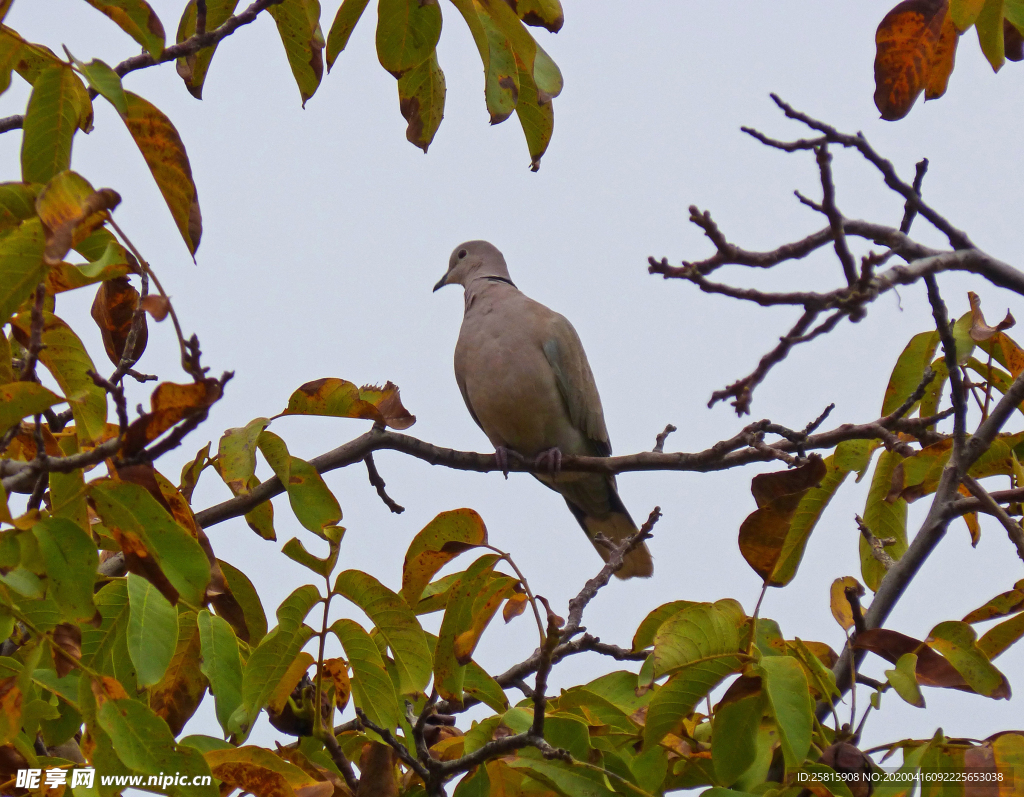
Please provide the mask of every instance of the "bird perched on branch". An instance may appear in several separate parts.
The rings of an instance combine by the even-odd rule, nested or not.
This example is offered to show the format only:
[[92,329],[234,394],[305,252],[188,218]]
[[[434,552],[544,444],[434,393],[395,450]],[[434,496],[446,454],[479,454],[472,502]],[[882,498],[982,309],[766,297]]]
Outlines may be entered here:
[[[455,376],[470,414],[494,445],[499,464],[506,473],[509,454],[534,461],[547,472],[535,474],[539,480],[562,495],[579,524],[605,560],[611,555],[608,545],[594,539],[599,534],[614,545],[638,530],[618,495],[614,475],[561,472],[562,455],[610,456],[611,449],[599,394],[582,345],[574,328],[563,316],[528,298],[513,285],[502,253],[487,241],[470,241],[457,246],[450,258],[448,270],[433,289],[457,283],[465,288],[465,313],[455,353]],[[629,553],[617,574],[620,578],[649,577],[653,571],[652,556],[644,543]]]

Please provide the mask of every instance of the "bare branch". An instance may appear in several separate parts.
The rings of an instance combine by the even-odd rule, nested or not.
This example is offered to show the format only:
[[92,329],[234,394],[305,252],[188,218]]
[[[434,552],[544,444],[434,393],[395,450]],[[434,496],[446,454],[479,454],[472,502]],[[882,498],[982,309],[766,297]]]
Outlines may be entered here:
[[997,518],[1007,532],[1011,541],[1015,546],[1019,557],[1024,562],[1024,531],[1019,523],[1011,518],[1007,513],[985,489],[977,480],[970,476],[964,476],[963,483],[967,488],[987,509],[990,514]]
[[664,449],[664,445],[667,438],[673,432],[677,431],[677,427],[671,424],[667,424],[662,432],[656,436],[656,444],[653,451],[657,453],[662,453]]
[[367,468],[369,480],[379,496],[392,513],[399,514],[405,511],[404,507],[398,504],[392,499],[388,495],[385,490],[386,484],[377,469],[371,452],[364,457],[364,462]]

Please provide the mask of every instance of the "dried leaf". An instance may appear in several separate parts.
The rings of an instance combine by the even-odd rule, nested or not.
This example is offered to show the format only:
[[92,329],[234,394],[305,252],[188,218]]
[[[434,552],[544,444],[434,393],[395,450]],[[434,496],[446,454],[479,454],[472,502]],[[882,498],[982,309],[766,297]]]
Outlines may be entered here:
[[[123,357],[139,300],[139,293],[131,284],[128,277],[122,276],[101,283],[97,291],[91,310],[92,318],[99,327],[108,359],[115,365],[119,365]],[[148,341],[148,327],[143,319],[132,354],[132,360],[137,361],[145,351]]]
[[875,83],[875,104],[884,120],[897,120],[906,117],[920,93],[925,92],[926,100],[938,98],[944,94],[954,62],[959,33],[950,17],[948,0],[905,0],[892,9],[883,19],[876,32]]

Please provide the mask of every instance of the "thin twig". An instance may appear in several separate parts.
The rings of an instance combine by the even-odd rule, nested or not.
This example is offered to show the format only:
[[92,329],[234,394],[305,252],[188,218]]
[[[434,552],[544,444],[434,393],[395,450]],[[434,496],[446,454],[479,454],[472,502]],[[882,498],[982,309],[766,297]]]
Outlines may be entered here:
[[990,493],[974,478],[968,475],[963,478],[963,483],[975,498],[985,505],[991,515],[997,518],[1006,531],[1011,541],[1015,546],[1019,558],[1024,562],[1024,531],[1019,523],[1009,516],[1005,510],[998,504]]
[[375,489],[380,498],[392,513],[399,514],[405,511],[404,507],[400,505],[388,496],[385,489],[386,485],[383,479],[376,468],[372,453],[368,453],[363,460],[366,466],[370,483]]

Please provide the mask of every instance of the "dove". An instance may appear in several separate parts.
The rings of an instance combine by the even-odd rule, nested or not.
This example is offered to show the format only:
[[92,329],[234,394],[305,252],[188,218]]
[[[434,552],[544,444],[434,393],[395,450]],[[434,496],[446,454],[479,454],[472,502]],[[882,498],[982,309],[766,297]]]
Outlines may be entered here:
[[[611,448],[596,384],[578,333],[566,318],[526,296],[512,283],[503,254],[489,242],[478,240],[463,243],[452,252],[447,272],[434,287],[434,292],[447,285],[463,285],[465,310],[454,358],[456,380],[470,414],[494,446],[498,461],[505,473],[510,452],[545,468],[534,476],[560,495],[600,555],[607,561],[611,553],[608,543],[617,544],[638,530],[617,492],[615,476],[593,473],[569,473],[560,471],[562,455],[610,456]],[[621,578],[648,577],[654,572],[649,548],[643,543],[628,554],[616,575]],[[599,533],[607,543],[595,539]]]

